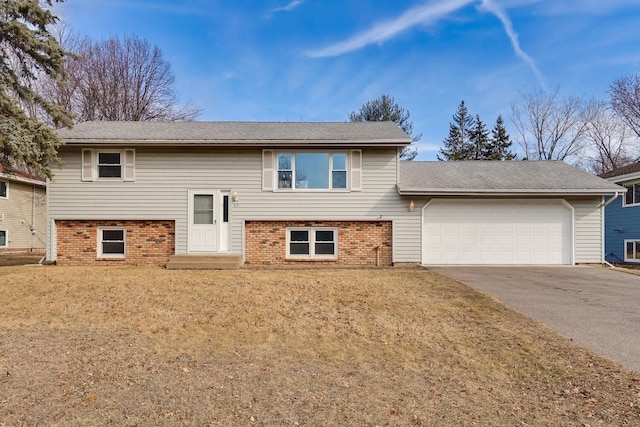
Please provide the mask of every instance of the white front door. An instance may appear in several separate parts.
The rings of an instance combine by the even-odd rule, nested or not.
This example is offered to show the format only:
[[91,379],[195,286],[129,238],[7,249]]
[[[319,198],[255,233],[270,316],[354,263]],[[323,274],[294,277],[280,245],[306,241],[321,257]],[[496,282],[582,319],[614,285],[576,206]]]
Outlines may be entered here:
[[218,249],[217,245],[218,237],[218,218],[216,206],[219,192],[214,190],[189,190],[189,252],[198,253],[216,252]]

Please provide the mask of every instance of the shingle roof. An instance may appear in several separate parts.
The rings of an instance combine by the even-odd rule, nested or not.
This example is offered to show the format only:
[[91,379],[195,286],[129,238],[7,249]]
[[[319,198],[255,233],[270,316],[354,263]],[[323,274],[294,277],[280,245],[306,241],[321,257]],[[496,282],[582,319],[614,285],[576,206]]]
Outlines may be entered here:
[[47,185],[45,179],[39,177],[28,172],[21,170],[14,170],[9,173],[5,172],[3,167],[4,166],[0,165],[0,177],[7,179],[30,183],[36,185],[43,186]]
[[481,194],[516,195],[520,194],[541,195],[580,194],[612,194],[618,191],[624,191],[624,188],[560,161],[461,161],[457,162],[400,162],[400,180],[398,187],[400,194],[413,195]]
[[640,172],[640,163],[633,163],[613,170],[599,175],[602,178],[611,178],[624,175]]
[[182,145],[213,144],[224,145],[267,145],[276,143],[281,145],[294,144],[350,144],[357,143],[375,145],[408,145],[412,140],[396,123],[390,122],[217,122],[197,122],[84,122],[76,125],[71,129],[60,129],[57,134],[68,144],[81,143],[98,143],[131,142],[141,144]]

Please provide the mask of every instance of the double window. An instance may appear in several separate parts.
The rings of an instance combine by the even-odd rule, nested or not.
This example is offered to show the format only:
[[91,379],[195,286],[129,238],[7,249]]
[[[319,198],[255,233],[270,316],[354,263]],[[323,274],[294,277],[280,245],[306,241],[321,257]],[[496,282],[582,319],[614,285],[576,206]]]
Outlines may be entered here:
[[625,184],[624,187],[626,187],[628,191],[626,193],[624,199],[624,206],[640,204],[640,182],[635,184]]
[[135,181],[135,149],[82,149],[82,170],[81,174],[82,181],[106,180]]
[[287,258],[295,258],[306,259],[310,258],[319,259],[336,259],[338,252],[338,236],[337,228],[319,227],[293,227],[287,229]]
[[288,190],[307,191],[322,190],[361,191],[361,164],[362,154],[361,150],[329,151],[284,151],[278,152],[270,150],[263,150],[263,190],[268,191]]
[[126,230],[122,227],[105,227],[98,229],[98,257],[103,258],[124,258],[126,254]]
[[4,248],[8,246],[7,230],[0,230],[0,248]]
[[630,262],[636,262],[640,261],[640,241],[636,240],[625,240],[625,261]]

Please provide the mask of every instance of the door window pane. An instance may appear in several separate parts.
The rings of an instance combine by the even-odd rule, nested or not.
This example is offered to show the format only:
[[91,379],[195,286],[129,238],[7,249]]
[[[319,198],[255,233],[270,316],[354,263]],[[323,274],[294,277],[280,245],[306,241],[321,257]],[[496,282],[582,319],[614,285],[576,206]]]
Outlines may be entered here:
[[214,224],[213,195],[194,195],[194,224]]

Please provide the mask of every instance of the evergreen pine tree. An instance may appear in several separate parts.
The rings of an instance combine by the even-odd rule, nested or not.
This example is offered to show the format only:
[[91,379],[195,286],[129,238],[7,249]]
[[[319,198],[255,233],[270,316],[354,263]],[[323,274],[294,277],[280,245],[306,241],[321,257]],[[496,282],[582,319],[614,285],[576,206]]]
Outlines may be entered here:
[[470,130],[469,135],[469,146],[470,150],[469,157],[470,160],[486,160],[486,154],[489,149],[490,143],[489,136],[489,132],[486,127],[486,126],[481,120],[479,115],[476,115],[475,119],[473,122],[473,126]]
[[37,93],[33,87],[39,73],[44,73],[56,81],[63,76],[63,61],[66,53],[48,29],[58,20],[49,9],[54,1],[59,2],[63,0],[0,0],[0,42],[2,46],[0,57],[0,164],[6,172],[11,172],[13,168],[26,169],[40,176],[51,177],[50,164],[57,159],[57,149],[61,142],[53,130],[25,112],[24,105],[36,106],[38,112],[47,116],[56,127],[72,125],[71,114],[63,108],[46,100]]
[[[366,103],[357,111],[350,113],[349,120],[353,122],[386,121],[391,121],[396,123],[412,138],[413,142],[418,142],[421,138],[422,134],[413,134],[413,124],[410,118],[410,113],[398,104],[393,97],[385,94],[374,100]],[[401,160],[411,161],[418,155],[417,149],[413,143],[403,149],[400,156]]]
[[471,158],[470,133],[473,128],[474,121],[469,115],[468,110],[462,100],[457,110],[453,117],[453,122],[450,123],[450,129],[448,137],[443,142],[443,146],[439,151],[437,158],[442,161],[467,160]]
[[495,125],[491,132],[491,137],[484,155],[485,159],[490,160],[516,160],[517,155],[511,152],[510,148],[512,144],[510,137],[507,133],[502,116],[499,114]]

